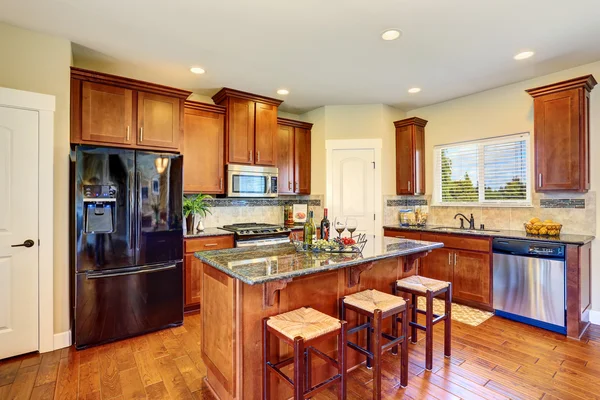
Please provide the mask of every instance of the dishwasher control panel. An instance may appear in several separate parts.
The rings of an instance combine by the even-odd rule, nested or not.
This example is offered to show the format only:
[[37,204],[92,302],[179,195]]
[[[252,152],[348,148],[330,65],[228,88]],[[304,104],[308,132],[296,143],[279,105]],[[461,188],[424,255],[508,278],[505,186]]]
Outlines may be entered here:
[[564,256],[564,246],[557,246],[533,245],[529,245],[529,254],[536,255],[542,255],[560,257]]

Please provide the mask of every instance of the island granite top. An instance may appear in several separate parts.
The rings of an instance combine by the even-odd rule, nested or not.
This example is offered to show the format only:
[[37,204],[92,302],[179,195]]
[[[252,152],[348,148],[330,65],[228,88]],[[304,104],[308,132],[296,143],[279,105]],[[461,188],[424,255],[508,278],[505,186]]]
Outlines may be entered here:
[[293,244],[286,244],[270,246],[263,246],[206,251],[194,253],[197,258],[230,276],[250,285],[291,278],[358,265],[367,262],[408,255],[443,247],[443,243],[419,241],[371,235],[367,237],[367,243],[361,254],[353,253],[327,253],[297,252]]
[[439,229],[443,227],[432,225],[428,225],[420,227],[412,226],[389,225],[383,227],[384,229],[398,231],[408,231],[444,234],[469,235],[474,236],[498,238],[513,239],[520,239],[536,241],[558,243],[579,245],[583,245],[588,243],[595,239],[595,236],[570,234],[561,234],[555,237],[549,236],[541,236],[528,234],[524,231],[508,230],[488,230],[484,231],[460,230],[449,230]]

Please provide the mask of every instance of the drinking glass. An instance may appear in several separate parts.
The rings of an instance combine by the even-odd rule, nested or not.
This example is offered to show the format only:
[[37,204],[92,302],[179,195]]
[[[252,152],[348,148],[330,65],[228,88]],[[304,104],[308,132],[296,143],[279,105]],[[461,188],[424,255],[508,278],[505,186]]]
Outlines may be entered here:
[[353,232],[357,230],[358,224],[356,218],[348,218],[347,221],[346,225],[346,229],[350,232],[351,236],[351,239],[353,236]]
[[338,233],[338,235],[341,239],[341,234],[343,233],[346,228],[346,218],[340,217],[335,217],[334,221],[334,225],[335,229]]

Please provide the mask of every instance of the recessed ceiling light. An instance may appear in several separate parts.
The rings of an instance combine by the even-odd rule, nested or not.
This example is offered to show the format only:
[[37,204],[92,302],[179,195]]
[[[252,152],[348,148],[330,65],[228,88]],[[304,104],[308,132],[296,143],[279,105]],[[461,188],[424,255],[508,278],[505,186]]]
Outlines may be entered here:
[[192,73],[197,74],[204,74],[205,72],[205,70],[203,68],[199,67],[195,66],[197,67],[191,67],[190,70]]
[[289,90],[285,89],[280,89],[276,91],[278,92],[277,93],[281,95],[287,95],[289,94]]
[[421,91],[421,88],[415,87],[413,88],[408,89],[408,92],[412,94],[417,93]]
[[515,55],[514,58],[516,60],[523,60],[532,57],[534,54],[534,52],[532,51],[525,51]]
[[396,29],[391,29],[384,31],[381,36],[383,40],[390,41],[398,39],[401,35],[401,31],[400,31]]

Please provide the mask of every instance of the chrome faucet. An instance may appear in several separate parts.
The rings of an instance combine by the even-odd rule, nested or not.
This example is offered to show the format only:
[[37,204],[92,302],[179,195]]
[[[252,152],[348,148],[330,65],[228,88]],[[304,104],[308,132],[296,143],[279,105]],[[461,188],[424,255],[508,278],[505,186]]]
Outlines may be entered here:
[[464,220],[469,221],[469,229],[471,230],[475,230],[475,222],[473,214],[470,214],[470,218],[467,218],[464,214],[460,213],[457,213],[454,217],[455,220],[457,217],[461,217],[460,222],[461,220],[461,224],[460,228],[463,229],[465,229],[464,224]]

